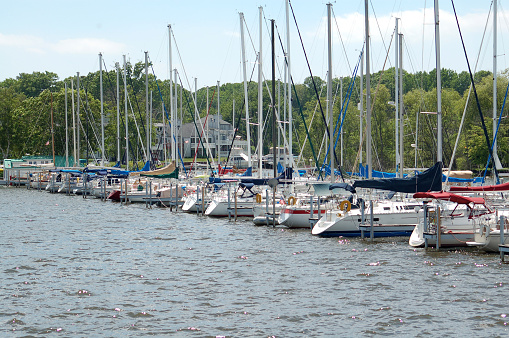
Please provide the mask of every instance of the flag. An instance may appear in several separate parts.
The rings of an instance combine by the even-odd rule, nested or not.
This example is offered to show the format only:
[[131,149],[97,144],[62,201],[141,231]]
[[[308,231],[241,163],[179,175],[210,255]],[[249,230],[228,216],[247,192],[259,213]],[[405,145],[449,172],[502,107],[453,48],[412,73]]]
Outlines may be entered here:
[[50,143],[50,141],[47,141],[45,145],[48,146]]

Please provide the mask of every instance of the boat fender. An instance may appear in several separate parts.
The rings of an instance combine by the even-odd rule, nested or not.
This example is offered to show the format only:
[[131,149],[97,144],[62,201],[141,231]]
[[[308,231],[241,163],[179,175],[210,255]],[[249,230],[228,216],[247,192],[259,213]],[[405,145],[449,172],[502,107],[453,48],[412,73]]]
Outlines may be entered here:
[[291,196],[288,199],[288,205],[295,205],[297,200],[296,199],[295,197]]
[[262,197],[260,193],[259,193],[257,194],[256,195],[256,203],[261,203],[262,201]]
[[348,213],[351,209],[351,205],[350,201],[346,200],[342,200],[339,205],[339,209],[346,213],[347,211]]

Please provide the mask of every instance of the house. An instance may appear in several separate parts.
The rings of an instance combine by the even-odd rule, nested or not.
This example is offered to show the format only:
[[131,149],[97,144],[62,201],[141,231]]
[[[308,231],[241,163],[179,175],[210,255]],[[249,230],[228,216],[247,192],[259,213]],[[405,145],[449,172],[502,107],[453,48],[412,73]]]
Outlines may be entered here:
[[[232,141],[234,136],[234,128],[230,123],[214,115],[207,118],[204,117],[197,121],[196,126],[194,122],[182,124],[177,122],[177,134],[176,138],[180,154],[182,158],[194,158],[196,150],[198,152],[197,157],[206,157],[207,152],[211,156],[217,159],[218,154],[222,160],[227,157],[230,151],[231,147],[240,148],[247,152],[247,141],[239,139],[238,135],[232,145]],[[171,146],[174,142],[170,138],[170,125],[156,124],[157,132],[157,136],[160,144],[166,144],[167,156],[171,153]],[[158,155],[159,160],[165,157],[163,151],[164,146],[161,146]],[[166,142],[164,142],[164,133],[166,136]]]

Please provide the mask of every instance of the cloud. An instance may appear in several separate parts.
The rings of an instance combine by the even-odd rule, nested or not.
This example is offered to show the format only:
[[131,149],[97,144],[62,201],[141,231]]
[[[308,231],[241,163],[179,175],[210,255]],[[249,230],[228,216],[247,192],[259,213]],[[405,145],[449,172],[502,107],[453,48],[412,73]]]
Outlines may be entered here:
[[0,46],[11,47],[15,47],[24,49],[28,51],[41,54],[44,53],[44,40],[38,37],[27,35],[8,35],[0,33]]

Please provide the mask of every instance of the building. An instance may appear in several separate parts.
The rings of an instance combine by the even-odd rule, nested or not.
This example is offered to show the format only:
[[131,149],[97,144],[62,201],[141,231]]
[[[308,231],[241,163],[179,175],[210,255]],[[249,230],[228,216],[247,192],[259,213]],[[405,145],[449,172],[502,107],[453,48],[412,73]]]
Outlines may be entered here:
[[[229,153],[232,146],[232,142],[234,135],[234,127],[228,122],[213,115],[206,118],[204,117],[197,121],[196,126],[194,122],[182,124],[177,122],[177,134],[176,138],[182,158],[194,158],[197,150],[197,157],[205,158],[209,148],[210,150],[209,156],[217,159],[219,153],[221,160],[225,160]],[[167,157],[171,157],[171,146],[174,142],[170,138],[170,125],[156,124],[158,142],[162,145],[166,144],[167,153]],[[239,149],[247,153],[247,141],[241,140],[238,135],[233,143],[233,148]],[[160,160],[164,160],[164,146],[159,146],[157,156]],[[166,135],[166,142],[164,142],[164,135]],[[204,142],[203,147],[200,141]]]

